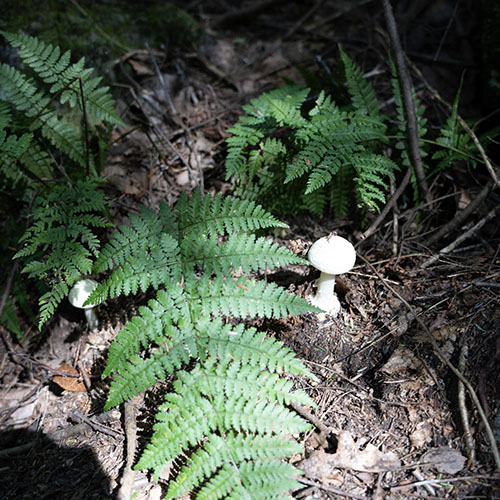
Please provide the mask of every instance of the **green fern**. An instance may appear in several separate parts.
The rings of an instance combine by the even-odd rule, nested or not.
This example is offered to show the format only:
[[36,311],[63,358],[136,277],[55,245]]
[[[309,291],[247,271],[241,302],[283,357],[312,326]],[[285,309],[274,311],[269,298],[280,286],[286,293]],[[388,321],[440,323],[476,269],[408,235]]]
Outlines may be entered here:
[[441,147],[441,149],[436,150],[432,156],[432,160],[439,160],[437,164],[433,169],[433,173],[436,173],[443,169],[451,167],[459,161],[468,161],[474,168],[477,164],[476,153],[476,148],[469,134],[464,131],[458,120],[458,108],[463,80],[463,77],[460,86],[455,98],[451,115],[440,131],[440,136],[435,140]]
[[[312,108],[305,117],[304,111],[309,90],[293,86],[277,89],[252,100],[251,105],[243,107],[247,114],[229,131],[233,134],[227,141],[228,151],[226,162],[227,179],[234,176],[236,180],[235,194],[246,199],[271,200],[271,207],[280,205],[279,196],[295,199],[292,204],[295,209],[306,208],[319,216],[329,200],[342,198],[342,203],[336,203],[334,207],[339,215],[344,214],[348,207],[345,202],[345,188],[339,180],[339,172],[349,170],[354,176],[354,190],[359,204],[378,209],[379,204],[385,201],[385,188],[388,178],[393,178],[397,165],[386,157],[378,153],[375,146],[385,141],[386,126],[378,111],[378,107],[373,90],[360,71],[345,54],[341,52],[353,107],[351,111],[342,110],[327,96],[321,91]],[[280,190],[276,187],[285,183],[289,189]],[[324,187],[330,192],[330,196],[325,196]],[[334,193],[337,189],[342,192],[338,195]]]
[[100,87],[101,77],[90,78],[94,70],[90,68],[85,68],[85,61],[83,57],[76,63],[70,64],[71,53],[67,50],[61,57],[59,47],[46,44],[36,38],[21,34],[13,34],[1,30],[1,33],[13,47],[19,47],[19,54],[25,65],[37,73],[43,82],[51,85],[48,92],[53,95],[59,95],[59,100],[61,104],[67,103],[72,107],[78,106],[81,111],[84,102],[86,112],[93,119],[95,123],[102,122],[125,125],[117,115],[114,106],[114,101],[108,91],[108,87]]
[[139,215],[131,216],[130,225],[122,227],[102,249],[93,270],[110,272],[109,277],[100,284],[89,300],[97,300],[154,288],[157,294],[121,330],[110,347],[104,376],[114,374],[105,408],[115,406],[173,375],[173,391],[165,396],[165,402],[159,409],[153,436],[136,467],[152,469],[156,477],[172,460],[181,467],[177,479],[171,481],[167,499],[196,490],[196,498],[283,498],[284,493],[299,486],[294,477],[301,472],[282,460],[302,447],[286,436],[307,430],[308,424],[286,406],[291,402],[313,405],[309,397],[301,391],[292,392],[292,383],[281,376],[285,374],[314,377],[294,355],[279,342],[254,329],[231,323],[223,318],[269,317],[278,318],[315,310],[309,303],[276,285],[249,277],[250,273],[281,265],[306,262],[264,237],[251,234],[258,229],[286,226],[250,200],[203,196],[197,191],[189,198],[183,194],[174,209],[162,203],[158,212],[144,208]]
[[[94,157],[87,148],[83,133],[82,120],[87,121],[87,133],[96,134],[104,125],[123,124],[114,109],[114,102],[107,87],[99,86],[101,78],[91,78],[93,68],[84,68],[84,58],[70,65],[70,51],[60,55],[60,49],[29,36],[0,31],[7,41],[14,47],[19,48],[19,55],[25,66],[34,72],[38,78],[31,78],[8,64],[0,63],[0,86],[2,90],[2,98],[15,111],[7,121],[0,116],[0,162],[0,169],[8,176],[15,172],[29,181],[34,178],[39,182],[56,178],[49,153],[50,149],[63,154],[66,160],[82,169],[95,173]],[[71,118],[67,111],[73,107],[78,113]],[[17,130],[27,130],[20,135]],[[21,165],[20,171],[15,165]]]
[[11,122],[11,115],[9,107],[6,103],[0,103],[0,172],[6,177],[12,180],[15,184],[21,180],[23,176],[23,172],[18,169],[11,167],[29,150],[32,140],[32,134],[26,132],[19,135],[15,134],[9,134],[7,130]]
[[364,76],[361,70],[349,57],[342,49],[342,48],[339,44],[339,51],[344,65],[347,82],[347,89],[352,99],[352,106],[359,112],[375,118],[379,118],[379,109],[373,88]]
[[57,306],[67,295],[71,286],[84,275],[91,272],[94,259],[98,255],[100,243],[94,231],[109,225],[101,214],[107,207],[103,192],[97,189],[97,181],[88,181],[57,187],[45,195],[39,197],[31,213],[32,223],[21,239],[24,246],[13,258],[24,258],[27,262],[23,270],[31,278],[46,280],[49,290],[39,298],[40,311],[39,328],[53,315]]

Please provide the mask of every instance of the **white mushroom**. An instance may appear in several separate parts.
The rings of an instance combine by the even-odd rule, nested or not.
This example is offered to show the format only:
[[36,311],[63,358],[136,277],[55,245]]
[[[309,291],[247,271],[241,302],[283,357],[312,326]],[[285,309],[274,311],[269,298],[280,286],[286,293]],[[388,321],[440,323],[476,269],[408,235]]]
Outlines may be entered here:
[[309,301],[314,305],[322,309],[331,316],[336,317],[340,310],[340,303],[334,292],[335,282],[335,275],[342,274],[351,270],[355,263],[356,257],[356,253],[352,244],[347,240],[332,233],[331,234],[316,241],[311,247],[308,254],[309,260],[314,267],[321,271],[321,275],[316,282],[317,291],[315,295],[309,297]]
[[83,279],[85,280],[78,281],[72,288],[69,293],[68,298],[69,301],[74,307],[84,309],[85,315],[90,329],[96,328],[98,324],[98,319],[94,308],[98,305],[96,304],[90,304],[84,305],[91,293],[97,288],[98,284],[95,280],[89,279]]

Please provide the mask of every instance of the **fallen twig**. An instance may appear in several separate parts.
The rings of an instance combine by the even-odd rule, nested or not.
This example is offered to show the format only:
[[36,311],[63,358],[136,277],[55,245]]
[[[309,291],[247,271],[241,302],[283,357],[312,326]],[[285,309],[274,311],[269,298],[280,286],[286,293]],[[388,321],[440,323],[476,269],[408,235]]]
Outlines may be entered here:
[[80,423],[85,423],[92,429],[96,432],[100,432],[115,438],[119,437],[121,434],[121,432],[110,428],[96,421],[91,419],[84,415],[83,415],[79,410],[75,409],[70,412],[70,416],[75,420]]
[[[464,385],[461,380],[458,380],[458,386],[457,390],[458,394],[457,398],[458,400],[458,404],[463,430],[464,440],[467,453],[469,457],[469,463],[473,464],[475,457],[475,451],[474,440],[471,433],[467,408],[466,404],[465,391]],[[458,369],[464,374],[466,360],[468,352],[468,345],[464,342],[460,351],[458,365]]]
[[430,245],[440,240],[445,236],[463,223],[468,217],[474,213],[487,197],[494,186],[494,182],[490,182],[485,185],[472,201],[462,210],[457,213],[454,217],[426,240],[427,245]]
[[500,480],[500,476],[476,475],[474,476],[470,476],[456,477],[436,479],[432,479],[421,481],[416,482],[394,487],[391,488],[391,494],[405,489],[412,488],[426,484],[435,484],[457,482],[464,481],[468,481],[476,479],[493,479]]
[[322,446],[327,447],[328,443],[328,436],[335,431],[324,424],[319,418],[315,416],[298,403],[291,402],[290,405],[295,411],[307,420],[311,422],[314,426],[320,430],[319,438]]
[[495,217],[500,205],[498,205],[493,209],[484,217],[479,221],[471,228],[462,234],[451,243],[445,247],[440,250],[439,252],[428,259],[421,265],[421,268],[424,269],[436,262],[441,256],[447,254],[455,249],[462,242],[470,237],[475,233],[482,227],[491,219]]
[[[14,276],[17,271],[18,263],[15,261],[9,273],[5,287],[4,291],[0,300],[0,317],[1,317],[6,304],[7,299],[10,293]],[[19,363],[19,357],[16,352],[12,343],[9,332],[2,326],[0,329],[3,340],[6,346],[8,352],[11,358],[14,363]]]
[[415,471],[412,471],[412,475],[418,480],[422,482],[424,487],[431,495],[435,496],[436,494],[435,490],[427,482],[421,472],[417,470],[413,470]]
[[4,412],[0,418],[0,424],[6,421],[22,404],[30,399],[53,375],[47,375],[37,384],[15,405],[9,408]]
[[311,480],[306,479],[302,477],[298,477],[297,480],[302,483],[307,485],[314,486],[318,488],[328,492],[333,493],[340,496],[352,498],[360,500],[368,500],[368,498],[363,496],[350,493],[339,490],[320,483],[317,483]]
[[415,104],[413,99],[411,82],[400,41],[390,0],[384,0],[383,3],[388,32],[394,52],[398,75],[401,85],[408,130],[408,140],[413,167],[421,190],[424,197],[429,201],[429,188],[425,176],[420,150],[418,136],[418,130],[415,109]]
[[124,403],[124,422],[127,446],[126,447],[126,462],[120,488],[117,495],[117,500],[130,500],[132,489],[134,482],[135,471],[133,469],[135,452],[137,444],[137,427],[134,406],[132,402],[129,401]]

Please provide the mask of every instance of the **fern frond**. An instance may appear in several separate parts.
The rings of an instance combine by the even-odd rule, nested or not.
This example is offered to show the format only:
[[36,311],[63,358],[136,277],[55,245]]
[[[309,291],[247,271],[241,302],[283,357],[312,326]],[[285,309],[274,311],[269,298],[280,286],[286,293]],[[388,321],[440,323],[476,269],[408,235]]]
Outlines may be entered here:
[[[60,100],[62,104],[68,103],[71,107],[78,105],[82,110],[82,98],[84,99],[86,112],[97,122],[105,121],[111,124],[118,124],[125,125],[115,112],[113,98],[108,91],[108,87],[98,87],[101,78],[89,78],[94,69],[84,67],[84,57],[76,63],[70,64],[70,51],[66,51],[61,57],[59,47],[46,44],[38,39],[24,34],[16,34],[0,31],[13,47],[19,47],[19,55],[25,64],[38,74],[44,82],[51,85],[50,90],[51,95],[60,93]],[[80,92],[83,88],[83,98]]]
[[177,323],[183,329],[183,322],[178,322],[182,318],[181,307],[184,301],[184,295],[181,287],[172,286],[168,292],[160,289],[155,300],[148,301],[148,307],[142,305],[139,309],[139,314],[133,317],[117,335],[110,347],[106,367],[103,373],[103,378],[114,372],[121,372],[126,364],[127,360],[140,353],[141,349],[146,349],[150,343],[160,346],[166,342],[171,345],[175,339],[185,337],[179,333]]
[[57,148],[66,154],[73,160],[82,166],[86,165],[86,157],[84,153],[83,142],[80,129],[74,124],[59,117],[55,111],[49,107],[50,99],[45,96],[44,92],[39,90],[32,79],[28,79],[16,69],[8,65],[0,63],[0,86],[3,90],[7,99],[19,110],[25,113],[27,117],[36,119],[31,128],[35,130],[39,128],[44,136]]
[[[168,493],[168,498],[176,498],[200,486],[203,481],[214,474],[221,463],[229,463],[233,460],[239,464],[245,461],[262,462],[271,464],[270,460],[278,460],[290,455],[301,452],[301,446],[295,442],[279,436],[260,436],[256,439],[255,437],[230,432],[223,438],[215,434],[211,434],[211,439],[204,444],[190,459],[176,479],[175,483],[170,486]],[[288,476],[288,472],[279,477],[279,481]],[[285,489],[292,489],[293,485]]]
[[29,146],[20,158],[21,163],[24,165],[30,174],[34,175],[37,180],[41,179],[44,180],[54,179],[54,169],[52,163],[52,159],[47,151],[43,148],[36,141],[31,141]]
[[[285,372],[314,377],[293,354],[280,343],[269,338],[253,329],[244,329],[242,324],[232,328],[216,319],[212,320],[207,316],[197,315],[196,324],[189,321],[180,321],[176,324],[170,316],[170,311],[163,309],[164,318],[160,319],[155,315],[153,321],[148,311],[142,309],[140,319],[133,319],[119,334],[110,351],[110,357],[104,374],[117,373],[110,386],[106,408],[110,408],[138,394],[165,377],[167,373],[172,373],[193,358],[199,356],[203,358],[211,357],[224,359],[229,356],[243,365],[256,365],[278,373]],[[151,355],[147,358],[141,358],[138,354],[141,346],[147,344],[152,348]]]
[[439,137],[435,140],[442,148],[434,152],[432,159],[440,160],[434,169],[434,173],[453,165],[458,161],[470,161],[474,166],[476,162],[475,155],[475,147],[472,143],[470,135],[463,131],[458,119],[458,108],[463,78],[462,79],[460,86],[455,97],[452,112],[445,125],[441,128]]
[[306,195],[304,193],[300,193],[300,201],[301,199],[300,207],[310,213],[319,218],[322,216],[328,204],[327,187],[323,188],[320,188]]
[[349,163],[341,165],[335,180],[329,187],[330,204],[336,216],[340,217],[346,214],[352,202],[352,193],[354,189],[354,185],[353,181],[354,177],[354,167]]
[[[178,379],[174,384],[175,392],[167,395],[165,404],[160,409],[154,435],[136,467],[139,468],[152,468],[156,476],[166,464],[177,456],[182,449],[186,450],[203,440],[210,442],[212,437],[218,438],[234,431],[250,433],[257,439],[278,434],[290,434],[294,432],[302,432],[309,427],[299,416],[287,409],[268,391],[272,386],[268,379],[270,375],[256,365],[255,369],[249,367],[242,373],[240,363],[235,364],[227,358],[219,362],[210,360],[197,366],[192,372],[180,372]],[[283,392],[279,397],[284,401],[295,400],[296,394],[290,392],[282,384]],[[193,425],[199,417],[199,409],[204,409],[205,420],[198,425]],[[224,454],[220,454],[218,463],[216,469],[224,465]],[[239,457],[235,454],[229,458],[233,463]],[[244,453],[240,450],[239,455],[246,464]],[[217,482],[216,475],[210,479]],[[243,451],[250,454],[251,448]]]
[[32,146],[32,134],[28,133],[24,133],[19,136],[15,134],[9,134],[5,129],[8,123],[9,115],[7,107],[0,105],[0,171],[4,177],[12,179],[15,183],[26,176],[26,172],[23,172],[20,168],[16,168],[17,163],[26,153]]
[[[172,492],[197,490],[197,497],[252,498],[259,491],[259,498],[276,498],[297,486],[295,469],[282,461],[297,445],[285,439],[284,435],[305,430],[308,426],[298,415],[286,406],[293,402],[314,406],[313,401],[302,391],[292,391],[293,383],[282,375],[291,374],[314,377],[294,354],[279,342],[254,329],[222,321],[221,316],[279,317],[316,310],[303,299],[289,294],[285,289],[240,275],[278,265],[307,262],[265,237],[257,237],[251,232],[267,227],[284,227],[279,221],[253,202],[229,198],[203,196],[197,191],[189,198],[183,194],[173,210],[162,204],[159,214],[147,208],[131,218],[131,226],[122,226],[101,252],[95,268],[111,271],[109,278],[96,289],[90,300],[132,292],[152,286],[159,289],[156,297],[121,329],[110,348],[104,376],[114,374],[105,408],[114,406],[153,386],[168,375],[174,375],[173,392],[167,394],[158,414],[153,437],[137,464],[137,468],[151,468],[157,476],[167,463],[185,454],[192,457],[181,472],[181,482],[171,484]],[[235,484],[225,483],[226,469],[231,463],[239,478]],[[211,452],[209,460],[200,469],[200,460]],[[220,447],[227,438],[227,447]]]
[[[290,198],[292,192],[299,184],[300,179],[307,178],[302,184],[305,188],[296,198],[296,208],[312,207],[319,216],[328,198],[322,194],[316,195],[310,203],[306,197],[318,190],[327,190],[335,181],[342,166],[346,164],[354,165],[358,158],[367,158],[366,154],[370,152],[370,158],[376,158],[375,146],[386,141],[386,126],[378,111],[378,106],[372,89],[359,68],[342,52],[354,110],[350,112],[342,111],[324,92],[320,92],[307,118],[303,116],[306,98],[310,91],[296,87],[287,87],[270,92],[251,101],[252,105],[243,108],[249,115],[240,118],[242,125],[238,124],[231,130],[234,134],[228,141],[228,159],[226,163],[228,178],[234,174],[237,178],[236,193],[246,199],[267,198],[271,206],[283,206],[271,193]],[[384,163],[382,154],[368,175],[356,178],[356,184],[362,187],[365,181],[372,183],[357,196],[360,204],[374,205],[385,200],[384,190],[380,188],[387,171],[377,166]],[[288,190],[284,189],[280,192],[274,185],[281,182],[290,185]],[[272,137],[279,127],[280,135],[288,134],[286,140]],[[355,174],[359,171],[351,169]]]
[[339,44],[339,50],[344,66],[347,83],[347,88],[352,100],[352,104],[357,111],[362,114],[367,114],[375,118],[379,116],[379,110],[378,105],[373,88],[364,76],[361,70],[343,50]]
[[106,227],[110,224],[98,212],[102,213],[107,205],[103,192],[96,189],[96,181],[76,182],[74,186],[62,186],[40,196],[32,212],[32,224],[22,237],[23,247],[14,257],[27,259],[23,271],[29,276],[47,281],[51,289],[39,300],[41,312],[39,327],[52,315],[56,307],[67,294],[70,287],[83,275],[91,272],[93,261],[99,251],[99,241],[94,230]]
[[151,287],[158,289],[162,283],[175,282],[181,279],[181,272],[178,259],[179,249],[177,241],[170,234],[161,234],[157,238],[139,242],[140,246],[135,249],[135,253],[131,255],[115,269],[107,280],[99,284],[92,294],[92,300],[103,301],[109,297],[113,298],[122,295],[136,294],[140,290],[144,292]]
[[394,172],[399,170],[398,165],[388,158],[380,155],[368,154],[358,156],[352,164],[357,174],[355,181],[357,185],[357,193],[362,203],[367,206],[370,206],[378,210],[378,203],[385,203],[385,193],[388,187],[387,182],[388,178],[394,179]]

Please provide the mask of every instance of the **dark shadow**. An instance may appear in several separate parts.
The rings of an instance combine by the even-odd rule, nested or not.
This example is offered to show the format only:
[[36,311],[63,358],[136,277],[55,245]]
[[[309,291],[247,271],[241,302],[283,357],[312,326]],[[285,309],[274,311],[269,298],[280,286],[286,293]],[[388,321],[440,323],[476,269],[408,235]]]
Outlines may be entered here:
[[[0,433],[0,499],[5,500],[51,499],[62,500],[109,500],[113,498],[110,492],[109,481],[101,467],[92,449],[87,446],[77,446],[73,447],[56,444],[43,434],[26,430],[19,431],[8,431]],[[4,454],[6,450],[10,450],[8,454]]]

